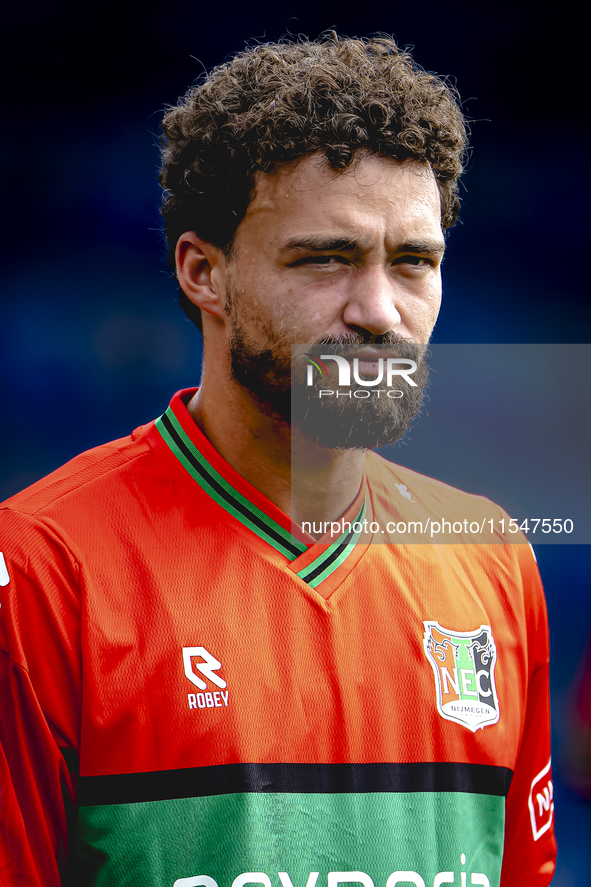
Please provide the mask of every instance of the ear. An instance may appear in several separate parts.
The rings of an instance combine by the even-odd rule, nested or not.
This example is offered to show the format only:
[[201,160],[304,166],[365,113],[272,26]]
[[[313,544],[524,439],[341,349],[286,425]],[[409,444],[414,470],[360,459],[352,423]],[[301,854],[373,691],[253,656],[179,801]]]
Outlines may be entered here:
[[224,318],[224,307],[226,296],[226,289],[225,285],[226,273],[225,259],[221,250],[200,238],[193,232],[186,232],[178,239],[175,255],[177,274],[180,286],[190,301],[202,310],[217,317]]

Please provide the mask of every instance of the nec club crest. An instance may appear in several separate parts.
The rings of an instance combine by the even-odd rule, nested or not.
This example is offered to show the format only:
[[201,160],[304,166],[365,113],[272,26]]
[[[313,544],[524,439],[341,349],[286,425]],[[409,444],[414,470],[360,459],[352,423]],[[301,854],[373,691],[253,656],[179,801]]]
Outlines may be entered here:
[[438,622],[425,621],[424,650],[435,674],[436,699],[438,711],[443,718],[463,725],[474,732],[478,729],[497,722],[499,718],[499,704],[495,685],[494,672],[496,661],[496,648],[490,626],[483,625],[471,632],[457,632],[442,627]]

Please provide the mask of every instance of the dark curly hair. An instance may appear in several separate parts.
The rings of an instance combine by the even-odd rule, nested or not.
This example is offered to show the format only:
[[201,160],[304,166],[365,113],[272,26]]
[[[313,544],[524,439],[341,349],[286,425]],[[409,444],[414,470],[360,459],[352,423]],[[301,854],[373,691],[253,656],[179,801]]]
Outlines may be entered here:
[[[304,40],[252,46],[213,70],[187,92],[177,106],[169,108],[162,123],[160,182],[164,190],[161,211],[165,225],[169,262],[172,268],[177,240],[187,230],[230,253],[235,232],[252,198],[255,171],[270,172],[277,165],[322,151],[333,169],[346,169],[360,149],[401,161],[410,159],[430,164],[440,191],[443,230],[454,224],[459,208],[458,183],[467,144],[466,127],[455,90],[435,75],[426,73],[388,37],[362,39],[340,38],[332,32],[315,41]],[[192,321],[201,327],[201,313],[181,291],[181,305]]]

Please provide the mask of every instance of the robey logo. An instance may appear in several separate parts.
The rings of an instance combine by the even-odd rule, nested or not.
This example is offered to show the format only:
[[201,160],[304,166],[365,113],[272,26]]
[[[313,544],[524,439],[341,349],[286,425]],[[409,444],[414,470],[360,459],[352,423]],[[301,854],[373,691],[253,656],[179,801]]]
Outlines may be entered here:
[[[483,887],[490,887],[489,877],[482,873],[443,871],[434,875],[433,887],[449,884],[455,884],[459,887],[467,887],[468,884]],[[366,873],[361,871],[348,871],[344,872],[327,872],[327,887],[336,887],[340,884],[353,883],[367,887],[375,887],[373,879]],[[395,887],[395,885],[415,885],[415,887],[428,887],[424,879],[418,872],[398,870],[391,873],[385,883],[385,887]],[[239,874],[233,881],[230,887],[244,887],[248,884],[256,884],[265,887],[273,887],[270,876],[263,872],[247,872]],[[214,878],[206,875],[177,879],[172,887],[220,887]],[[281,887],[300,887],[293,884],[288,872],[277,872]],[[316,887],[320,872],[310,872],[305,887]],[[463,867],[467,856],[462,853],[461,858]],[[456,874],[460,875],[459,880],[456,879]]]
[[[222,666],[221,662],[202,646],[183,647],[182,652],[185,677],[202,692],[194,693],[187,693],[189,709],[197,709],[227,707],[229,702],[229,691],[225,689],[228,683],[216,673]],[[196,668],[209,682],[220,689],[212,691],[208,688],[206,681],[196,673]]]

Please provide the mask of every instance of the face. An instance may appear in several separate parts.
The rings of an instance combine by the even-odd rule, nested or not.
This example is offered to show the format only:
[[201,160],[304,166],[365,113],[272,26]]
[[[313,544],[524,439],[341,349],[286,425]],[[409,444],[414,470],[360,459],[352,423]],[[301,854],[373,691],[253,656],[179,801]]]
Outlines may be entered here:
[[398,356],[420,358],[434,326],[441,300],[440,264],[445,246],[440,225],[439,193],[432,172],[425,166],[365,155],[344,172],[333,172],[321,156],[313,155],[269,174],[258,173],[255,195],[237,231],[233,260],[225,268],[229,347],[233,378],[251,392],[262,409],[280,419],[297,423],[307,435],[329,446],[368,447],[399,439],[419,407],[426,376],[423,364],[417,375],[419,391],[408,389],[401,400],[374,397],[364,400],[318,398],[317,391],[305,388],[303,362],[292,378],[291,345],[320,343],[344,347],[365,346],[367,359],[359,368],[376,376],[367,347],[392,344]]

